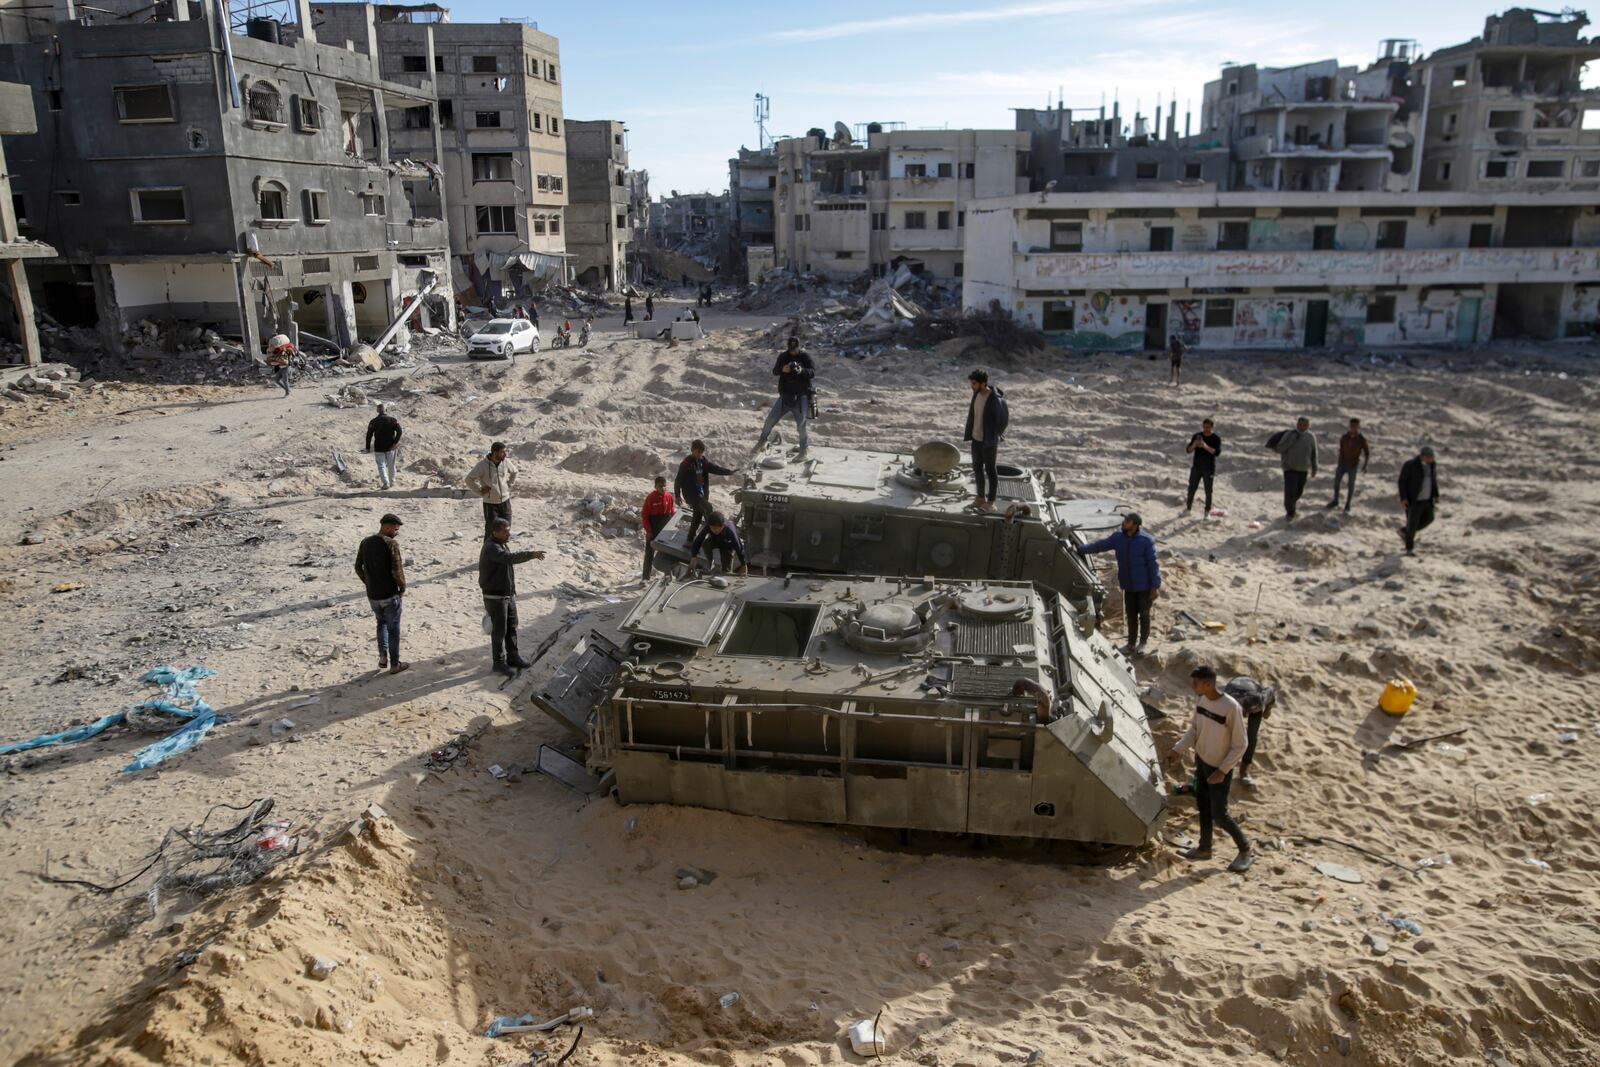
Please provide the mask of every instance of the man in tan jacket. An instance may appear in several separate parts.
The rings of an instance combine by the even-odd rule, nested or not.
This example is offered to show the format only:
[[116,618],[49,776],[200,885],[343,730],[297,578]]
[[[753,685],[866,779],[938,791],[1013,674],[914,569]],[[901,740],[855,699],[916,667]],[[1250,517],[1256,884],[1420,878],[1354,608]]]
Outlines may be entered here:
[[511,521],[511,492],[518,471],[509,459],[505,443],[497,441],[493,443],[487,456],[474,466],[467,476],[467,485],[482,499],[485,540],[491,536],[494,520],[500,518]]

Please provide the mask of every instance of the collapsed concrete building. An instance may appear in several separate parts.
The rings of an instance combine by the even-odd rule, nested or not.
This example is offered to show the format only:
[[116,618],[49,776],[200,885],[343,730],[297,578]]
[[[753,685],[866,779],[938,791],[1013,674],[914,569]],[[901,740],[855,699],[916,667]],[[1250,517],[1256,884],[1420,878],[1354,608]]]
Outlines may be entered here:
[[621,121],[571,121],[567,122],[566,133],[570,184],[567,233],[567,247],[573,276],[578,283],[613,290],[628,279],[628,252],[633,230],[630,218],[631,194],[628,182],[627,128]]
[[[205,325],[259,353],[266,335],[298,330],[342,346],[383,335],[405,306],[448,277],[446,227],[441,219],[414,210],[420,193],[438,180],[434,171],[393,155],[387,130],[397,109],[433,106],[431,91],[383,80],[370,57],[319,42],[305,0],[296,5],[297,22],[253,19],[248,28],[221,23],[219,5],[141,4],[120,0],[89,9],[66,0],[40,12],[0,8],[0,77],[31,86],[40,120],[37,133],[7,137],[21,231],[56,245],[60,254],[31,262],[28,275],[35,303],[61,324],[97,327],[107,348],[121,351],[125,329],[147,316]],[[418,308],[418,322],[454,321],[448,300]]]
[[438,167],[444,179],[420,205],[449,221],[454,289],[471,302],[493,303],[528,296],[544,286],[567,282],[568,169],[559,41],[526,19],[503,18],[493,23],[455,23],[448,9],[435,4],[318,3],[311,10],[320,34],[367,56],[376,56],[383,78],[408,85],[437,105],[402,108],[390,131],[396,151]]
[[[1190,138],[1166,138],[1166,161],[1196,168],[1201,179],[1174,188],[1115,131],[1082,130],[1082,137],[1103,137],[1101,171],[970,205],[965,248],[964,307],[987,308],[995,301],[1064,347],[1086,350],[1157,350],[1173,335],[1202,348],[1307,348],[1421,344],[1471,345],[1497,338],[1590,338],[1600,331],[1600,92],[1580,88],[1583,64],[1600,55],[1600,39],[1583,39],[1581,12],[1552,16],[1516,8],[1487,20],[1482,38],[1423,57],[1411,41],[1384,40],[1376,61],[1362,70],[1329,60],[1286,69],[1230,64],[1207,86],[1201,131]],[[1056,146],[1062,161],[1034,161],[1034,167],[1068,167],[1079,144]],[[1218,149],[1226,155],[1225,171],[1185,157]],[[1037,155],[1039,121],[1028,113]]]
[[775,230],[774,202],[777,183],[778,162],[771,144],[759,150],[751,150],[741,146],[737,155],[729,160],[729,240],[735,273],[742,267],[752,279],[771,264]]
[[909,261],[945,280],[963,276],[963,241],[969,205],[977,200],[1025,192],[1029,186],[1029,135],[1009,130],[908,130],[891,123],[865,123],[860,138],[840,122],[831,136],[817,128],[804,137],[782,139],[773,144],[777,162],[774,209],[774,238],[777,267],[834,277],[887,274],[894,265]]
[[[0,259],[5,265],[4,285],[9,292],[9,315],[0,312],[0,334],[16,347],[0,346],[0,363],[37,364],[41,362],[41,352],[26,264],[27,260],[53,258],[57,253],[50,245],[24,238],[19,231],[18,206],[25,208],[25,200],[19,201],[13,192],[4,152],[0,148]],[[0,83],[0,135],[33,134],[37,129],[31,90],[23,85]]]
[[648,250],[644,255],[654,273],[670,281],[706,282],[720,274],[726,266],[729,211],[729,194],[705,192],[683,194],[673,189],[669,195],[658,199],[650,205]]

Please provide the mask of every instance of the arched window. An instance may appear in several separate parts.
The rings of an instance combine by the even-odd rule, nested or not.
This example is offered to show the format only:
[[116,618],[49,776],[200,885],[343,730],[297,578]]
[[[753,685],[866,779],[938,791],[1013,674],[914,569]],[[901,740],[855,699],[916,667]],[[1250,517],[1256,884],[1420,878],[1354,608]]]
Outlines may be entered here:
[[247,115],[250,123],[272,126],[282,126],[285,122],[285,118],[282,95],[276,85],[269,81],[258,79],[251,79],[246,82]]
[[258,199],[259,205],[259,216],[262,222],[283,222],[289,220],[288,210],[289,196],[287,187],[281,182],[274,180],[265,180],[260,183]]

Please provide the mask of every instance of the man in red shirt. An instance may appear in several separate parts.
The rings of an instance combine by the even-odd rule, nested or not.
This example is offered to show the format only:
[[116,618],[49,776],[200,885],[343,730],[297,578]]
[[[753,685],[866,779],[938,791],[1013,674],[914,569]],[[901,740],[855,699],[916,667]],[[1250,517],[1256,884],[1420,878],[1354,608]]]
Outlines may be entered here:
[[665,476],[657,476],[654,481],[654,489],[646,498],[641,508],[641,522],[645,536],[643,572],[642,581],[650,581],[653,558],[655,553],[654,541],[670,522],[676,510],[673,494],[666,487]]

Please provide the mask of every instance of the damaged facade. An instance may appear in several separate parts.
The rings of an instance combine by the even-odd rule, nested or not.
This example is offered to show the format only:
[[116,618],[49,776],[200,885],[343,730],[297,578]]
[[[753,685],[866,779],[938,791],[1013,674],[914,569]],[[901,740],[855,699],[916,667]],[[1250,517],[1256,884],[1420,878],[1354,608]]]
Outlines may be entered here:
[[612,290],[627,280],[628,251],[632,233],[626,126],[621,121],[568,121],[566,131],[570,188],[566,239],[574,279],[580,284]]
[[729,195],[706,192],[682,194],[674,190],[651,205],[649,223],[650,265],[658,274],[671,281],[686,279],[692,282],[710,281],[720,273],[726,253]]
[[841,122],[831,137],[817,128],[804,137],[782,139],[773,144],[778,164],[773,220],[777,267],[834,277],[887,274],[893,266],[908,260],[942,278],[959,278],[963,270],[963,245],[969,205],[976,200],[1027,191],[1029,135],[1008,130],[890,130],[880,123],[868,124],[859,140]]
[[[55,244],[60,255],[35,262],[28,271],[36,304],[61,324],[96,326],[109,349],[122,351],[125,331],[145,317],[184,320],[238,340],[248,352],[260,352],[266,335],[297,330],[341,347],[382,335],[406,303],[448,272],[444,222],[414,210],[413,199],[434,180],[427,168],[394,160],[387,135],[392,114],[401,108],[432,106],[431,92],[383,80],[369,57],[318,42],[305,2],[298,4],[298,25],[258,20],[246,37],[217,22],[217,5],[143,5],[113,0],[113,8],[56,4],[53,15],[0,20],[8,35],[0,53],[4,77],[31,85],[40,120],[37,134],[7,138],[22,231]],[[454,321],[449,300],[418,309],[419,322]]]
[[334,3],[313,6],[319,34],[377,58],[383,75],[438,101],[434,109],[419,106],[403,110],[391,125],[396,152],[437,165],[443,171],[443,204],[428,202],[429,207],[448,219],[455,291],[470,301],[490,303],[527,295],[544,286],[566,282],[568,174],[559,41],[530,22],[506,18],[494,23],[455,23],[441,6]]
[[[1484,38],[1422,58],[1411,41],[1384,41],[1377,61],[1363,71],[1326,62],[1281,69],[1232,64],[1207,88],[1202,132],[1189,139],[1170,137],[1175,113],[1169,113],[1166,150],[1176,163],[1192,152],[1225,149],[1227,170],[1183,188],[1126,180],[1126,147],[1105,134],[1117,167],[1087,188],[1070,177],[1025,196],[994,198],[969,208],[963,305],[974,310],[998,303],[1066,348],[1107,351],[1161,350],[1172,335],[1201,348],[1341,347],[1418,344],[1472,345],[1496,338],[1589,338],[1600,329],[1600,128],[1600,94],[1578,87],[1583,64],[1600,55],[1600,42],[1579,38],[1583,15],[1551,16],[1516,9],[1487,21]],[[1061,147],[1064,168],[1077,148]]]
[[769,145],[760,151],[740,147],[737,155],[729,160],[729,200],[731,252],[735,271],[742,267],[751,279],[771,265],[775,231],[774,206],[778,167],[775,150]]

